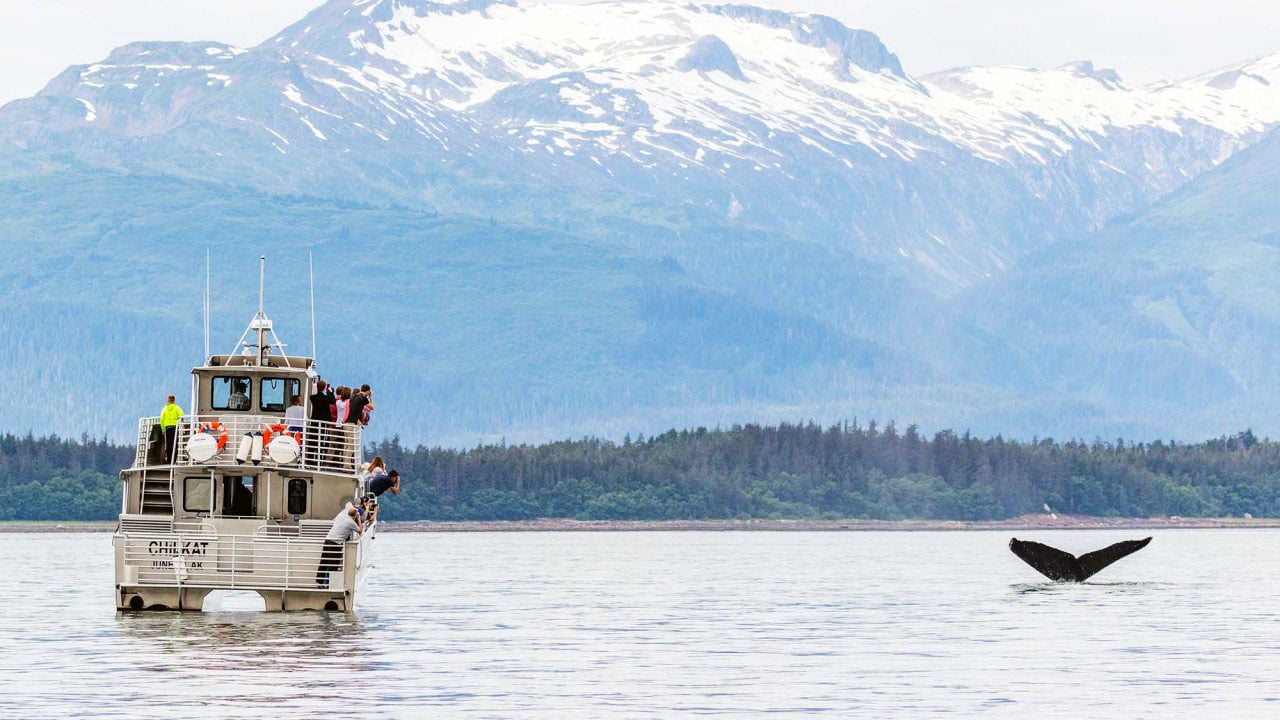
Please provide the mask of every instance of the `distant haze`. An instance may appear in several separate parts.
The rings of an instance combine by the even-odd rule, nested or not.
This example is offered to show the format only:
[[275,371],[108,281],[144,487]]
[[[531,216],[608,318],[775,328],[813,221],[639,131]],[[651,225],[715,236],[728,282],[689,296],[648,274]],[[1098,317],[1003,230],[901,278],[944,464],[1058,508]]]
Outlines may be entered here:
[[[918,75],[960,65],[1008,64],[1047,67],[1082,58],[1117,69],[1124,78],[1137,82],[1191,75],[1280,49],[1280,4],[1259,0],[1220,0],[1211,4],[1195,0],[1080,0],[1070,3],[1028,3],[1023,0],[760,0],[757,4],[833,15],[849,25],[877,32],[910,73]],[[114,47],[137,40],[216,40],[242,46],[254,46],[321,3],[317,0],[111,0],[43,0],[37,3],[0,4],[0,103],[34,94],[64,67],[101,60]]]

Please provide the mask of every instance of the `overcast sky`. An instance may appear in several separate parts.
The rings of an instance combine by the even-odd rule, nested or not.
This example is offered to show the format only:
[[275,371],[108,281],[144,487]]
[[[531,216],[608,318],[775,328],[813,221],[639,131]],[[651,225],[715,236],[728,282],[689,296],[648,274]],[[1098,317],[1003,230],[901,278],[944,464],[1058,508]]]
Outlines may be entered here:
[[[757,0],[756,4],[831,14],[852,26],[875,31],[900,58],[908,73],[919,74],[969,64],[1009,64],[1048,67],[1083,58],[1118,69],[1124,78],[1141,81],[1188,76],[1280,49],[1280,3],[1275,0],[830,0]],[[138,40],[216,40],[242,46],[257,44],[319,4],[320,0],[40,0],[24,2],[0,0],[0,103],[33,94],[66,66],[98,61],[119,45]]]

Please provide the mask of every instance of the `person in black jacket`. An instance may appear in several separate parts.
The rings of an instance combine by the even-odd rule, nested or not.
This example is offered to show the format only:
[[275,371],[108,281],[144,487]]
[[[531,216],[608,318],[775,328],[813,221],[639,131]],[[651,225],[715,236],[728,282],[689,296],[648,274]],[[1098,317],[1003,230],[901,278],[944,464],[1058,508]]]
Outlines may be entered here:
[[321,447],[329,447],[332,443],[332,432],[326,423],[333,423],[336,410],[333,397],[328,391],[328,384],[322,379],[318,379],[316,385],[316,392],[309,396],[310,406],[310,420],[315,421],[322,421],[322,423],[312,423],[304,441],[307,448],[307,461],[314,464],[319,460]]
[[372,412],[373,408],[372,392],[368,385],[363,385],[360,390],[353,394],[347,406],[347,413],[346,424],[361,425],[365,425],[365,413],[366,409]]
[[376,497],[380,496],[389,489],[393,494],[398,495],[400,491],[400,476],[398,471],[393,469],[386,475],[377,475],[370,479],[367,488],[369,493]]
[[327,382],[319,378],[316,385],[316,392],[310,396],[310,418],[313,420],[322,420],[326,422],[333,422],[333,402],[332,395],[327,392],[328,388]]

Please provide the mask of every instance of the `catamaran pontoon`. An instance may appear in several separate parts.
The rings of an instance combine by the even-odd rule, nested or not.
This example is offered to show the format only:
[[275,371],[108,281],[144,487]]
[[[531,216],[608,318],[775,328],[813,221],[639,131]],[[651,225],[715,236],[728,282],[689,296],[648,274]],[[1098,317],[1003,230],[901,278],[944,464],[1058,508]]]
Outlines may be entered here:
[[361,464],[361,435],[359,425],[284,418],[292,397],[300,396],[310,418],[310,397],[318,378],[314,358],[287,355],[263,309],[261,288],[259,309],[230,355],[209,355],[206,321],[206,361],[192,370],[192,414],[180,419],[170,451],[156,416],[140,419],[134,465],[121,473],[123,488],[122,509],[114,539],[117,609],[125,610],[160,609],[201,610],[206,596],[214,590],[250,590],[263,596],[268,610],[353,610],[368,567],[377,524],[343,546],[340,558],[326,557],[327,586],[320,571],[324,539],[335,516],[358,496]]

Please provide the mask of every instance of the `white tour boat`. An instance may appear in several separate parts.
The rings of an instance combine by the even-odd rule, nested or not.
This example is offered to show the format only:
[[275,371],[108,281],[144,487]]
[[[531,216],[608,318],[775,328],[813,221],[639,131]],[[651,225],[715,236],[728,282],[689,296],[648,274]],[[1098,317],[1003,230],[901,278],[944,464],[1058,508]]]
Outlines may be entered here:
[[[123,471],[123,505],[114,537],[116,603],[118,610],[201,610],[208,594],[220,590],[254,591],[264,598],[266,610],[353,610],[369,567],[377,523],[324,558],[326,573],[321,568],[324,541],[335,517],[360,496],[361,426],[309,419],[318,376],[314,358],[287,355],[260,303],[258,311],[230,355],[208,354],[208,301],[206,289],[206,360],[192,370],[191,403],[176,427],[171,458],[158,416],[140,419],[133,467]],[[286,420],[285,411],[294,395],[302,397],[306,420]]]

